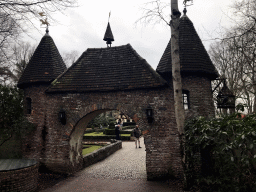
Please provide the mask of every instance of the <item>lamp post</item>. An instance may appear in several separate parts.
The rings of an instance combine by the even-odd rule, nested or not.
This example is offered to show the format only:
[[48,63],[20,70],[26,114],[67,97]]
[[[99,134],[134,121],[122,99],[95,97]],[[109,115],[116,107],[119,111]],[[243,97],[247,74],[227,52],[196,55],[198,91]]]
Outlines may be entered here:
[[235,107],[235,96],[229,89],[226,84],[226,82],[224,79],[224,84],[222,88],[219,92],[217,96],[217,108],[224,109],[225,112],[228,109],[232,110],[232,112],[234,111]]

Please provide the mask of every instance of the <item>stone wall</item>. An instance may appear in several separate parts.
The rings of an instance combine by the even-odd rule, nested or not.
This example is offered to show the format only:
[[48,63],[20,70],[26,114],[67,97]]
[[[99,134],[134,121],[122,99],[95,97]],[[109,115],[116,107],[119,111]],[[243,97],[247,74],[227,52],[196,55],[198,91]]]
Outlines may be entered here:
[[20,192],[31,192],[36,191],[38,182],[38,164],[33,166],[21,169],[8,171],[1,171],[0,174],[0,191],[3,192],[17,191]]

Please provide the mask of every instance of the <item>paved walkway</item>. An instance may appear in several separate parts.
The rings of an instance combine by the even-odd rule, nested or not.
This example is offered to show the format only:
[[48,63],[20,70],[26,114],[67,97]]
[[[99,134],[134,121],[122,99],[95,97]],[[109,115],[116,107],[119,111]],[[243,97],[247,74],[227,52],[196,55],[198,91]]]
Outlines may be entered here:
[[84,169],[73,176],[68,178],[49,189],[44,190],[44,192],[66,192],[77,191],[100,192],[130,192],[128,191],[137,192],[163,192],[178,191],[180,190],[171,189],[168,183],[164,182],[146,181],[146,170],[145,159],[146,153],[143,139],[142,138],[141,143],[142,148],[135,148],[134,142],[122,142],[122,148],[109,157],[104,160]]

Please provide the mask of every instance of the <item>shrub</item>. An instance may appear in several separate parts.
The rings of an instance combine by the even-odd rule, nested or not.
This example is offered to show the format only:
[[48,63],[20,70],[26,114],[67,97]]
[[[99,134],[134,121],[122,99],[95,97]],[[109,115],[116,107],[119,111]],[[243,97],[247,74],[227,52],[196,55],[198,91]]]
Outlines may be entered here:
[[[105,135],[115,135],[115,130],[113,129],[105,129],[104,132]],[[120,134],[131,134],[132,131],[126,131],[122,130],[121,129]]]
[[113,122],[112,121],[109,125],[109,129],[115,129],[115,123]]
[[123,126],[131,126],[135,127],[136,123],[134,122],[125,122],[124,121]]
[[109,125],[114,123],[115,121],[115,119],[113,117],[105,116],[103,113],[99,115],[90,121],[87,126],[89,128],[102,127],[100,126],[107,127]]
[[17,88],[0,85],[0,146],[14,137],[17,139],[21,139],[25,136],[35,128],[35,126],[27,121],[23,114],[23,92]]
[[186,159],[185,164],[185,173],[188,186],[199,185],[203,192],[207,190],[224,191],[228,190],[231,191],[256,191],[255,185],[256,183],[256,149],[255,151],[256,143],[256,115],[249,115],[242,119],[239,113],[223,118],[208,120],[202,117],[194,119],[186,123],[185,130],[186,143],[185,148]]

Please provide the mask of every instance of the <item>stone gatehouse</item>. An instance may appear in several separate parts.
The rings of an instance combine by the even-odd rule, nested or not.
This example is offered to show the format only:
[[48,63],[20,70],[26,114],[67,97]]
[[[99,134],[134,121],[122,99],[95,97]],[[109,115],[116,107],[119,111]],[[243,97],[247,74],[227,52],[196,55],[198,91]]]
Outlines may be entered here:
[[[82,147],[81,143],[84,131],[89,121],[101,113],[113,110],[117,110],[129,116],[139,125],[142,130],[149,130],[144,136],[146,149],[146,167],[148,179],[162,178],[171,170],[176,176],[181,177],[183,172],[181,161],[179,138],[175,120],[171,70],[170,42],[161,59],[156,71],[134,50],[130,44],[121,46],[111,47],[111,43],[114,39],[109,23],[104,38],[107,42],[108,48],[88,48],[73,65],[67,69],[53,40],[47,32],[42,39],[18,83],[18,87],[24,90],[26,106],[25,112],[28,119],[36,125],[36,130],[23,142],[23,149],[24,157],[38,160],[50,170],[65,173],[71,173],[82,168]],[[181,71],[183,79],[183,89],[184,105],[187,116],[200,115],[208,117],[214,116],[214,109],[211,88],[211,83],[218,75],[206,51],[191,22],[187,16],[183,15],[180,20],[180,49]],[[149,107],[153,113],[153,122],[149,122],[146,111]]]

